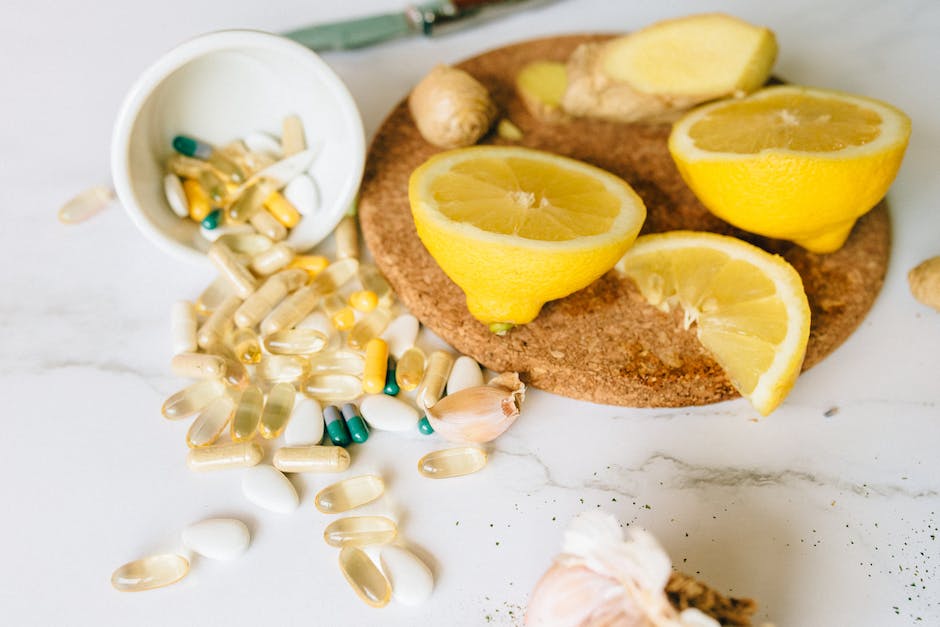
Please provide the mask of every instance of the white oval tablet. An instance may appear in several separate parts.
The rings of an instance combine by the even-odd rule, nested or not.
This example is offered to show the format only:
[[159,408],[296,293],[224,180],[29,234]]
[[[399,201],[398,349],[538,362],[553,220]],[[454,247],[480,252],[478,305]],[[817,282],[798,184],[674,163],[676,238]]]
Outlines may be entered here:
[[248,547],[250,543],[250,533],[247,526],[240,520],[228,518],[212,518],[195,523],[183,529],[182,534],[182,542],[189,549],[209,559],[224,560],[231,560],[240,556]]
[[394,397],[384,394],[367,395],[360,403],[359,408],[362,416],[371,427],[378,430],[393,431],[402,431],[415,429],[420,414],[417,409],[411,405]]
[[303,446],[320,444],[323,438],[324,422],[321,405],[317,400],[298,394],[290,419],[284,433],[285,442],[287,446]]
[[170,173],[164,177],[164,188],[166,199],[174,213],[180,217],[185,218],[189,216],[189,203],[187,198],[180,178],[174,174]]
[[393,598],[404,605],[411,606],[419,605],[429,598],[433,590],[434,585],[433,576],[428,566],[410,551],[400,546],[388,545],[381,549],[380,558],[382,569],[391,585]]
[[276,140],[270,135],[261,131],[255,131],[244,137],[243,142],[249,151],[264,154],[275,159],[279,159],[283,158],[280,142]]
[[454,363],[446,385],[446,391],[448,395],[453,394],[461,390],[484,385],[483,373],[478,363],[470,357],[466,356],[459,356]]
[[410,314],[403,314],[394,319],[388,326],[381,337],[388,343],[389,353],[397,359],[407,350],[414,345],[419,331],[419,323],[416,317]]
[[290,513],[297,509],[299,500],[296,490],[290,480],[282,473],[270,465],[259,465],[245,470],[242,480],[242,489],[245,496],[252,503],[264,509],[278,513]]
[[320,205],[320,196],[318,188],[313,178],[307,174],[301,174],[291,179],[283,191],[283,196],[303,215],[308,215],[316,211]]

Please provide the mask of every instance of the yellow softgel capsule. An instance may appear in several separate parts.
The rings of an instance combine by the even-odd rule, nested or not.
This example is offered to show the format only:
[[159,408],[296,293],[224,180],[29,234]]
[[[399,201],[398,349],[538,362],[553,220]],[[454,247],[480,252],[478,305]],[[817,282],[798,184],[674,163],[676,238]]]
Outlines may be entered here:
[[190,566],[188,559],[176,554],[162,554],[147,557],[124,564],[114,571],[111,577],[111,583],[114,589],[124,592],[132,592],[145,591],[170,585],[179,581],[188,574]]
[[379,300],[375,292],[368,290],[359,290],[350,294],[349,299],[349,304],[357,310],[364,313],[368,313],[372,311],[378,306]]
[[309,372],[310,366],[308,361],[304,357],[293,355],[265,355],[256,367],[256,374],[260,379],[270,382],[286,382],[290,383],[300,380]]
[[470,474],[478,471],[486,465],[487,457],[485,451],[476,447],[459,447],[449,449],[434,451],[421,458],[418,463],[418,470],[421,475],[430,478],[439,479],[455,477]]
[[298,255],[288,264],[288,268],[304,269],[312,280],[323,271],[329,264],[329,259],[321,255]]
[[198,181],[191,179],[185,179],[182,184],[184,192],[189,209],[189,217],[193,220],[201,223],[212,210],[212,204],[209,195]]
[[211,402],[195,419],[187,433],[186,440],[189,447],[197,448],[211,445],[220,437],[229,423],[235,410],[235,403],[229,396],[222,396]]
[[261,322],[261,330],[263,335],[268,336],[283,330],[292,328],[312,311],[320,301],[321,295],[310,285],[302,287],[279,303]]
[[187,417],[200,411],[225,393],[225,386],[219,379],[210,379],[193,384],[174,394],[165,401],[161,409],[163,416],[168,419],[175,420]]
[[200,327],[197,333],[197,342],[200,348],[206,350],[215,349],[225,344],[225,339],[234,324],[233,319],[234,314],[241,305],[243,300],[238,296],[234,295],[228,297],[220,304]]
[[396,373],[396,381],[402,391],[411,391],[418,387],[422,381],[425,373],[426,357],[424,353],[420,348],[413,346],[404,352],[397,363]]
[[346,341],[351,348],[358,349],[363,349],[371,339],[376,338],[385,330],[393,317],[390,311],[383,308],[379,308],[368,314],[356,323],[350,331]]
[[231,335],[231,346],[236,357],[242,364],[257,364],[261,359],[262,355],[261,346],[257,335],[252,328],[244,327],[246,328],[236,328]]
[[292,355],[303,355],[315,353],[325,349],[329,339],[319,330],[311,328],[295,328],[276,332],[264,338],[264,346],[267,351],[273,354]]
[[391,596],[391,587],[385,576],[362,549],[348,544],[341,549],[339,559],[340,568],[351,587],[364,602],[373,607],[383,607],[389,603]]
[[234,317],[235,324],[239,327],[253,327],[265,318],[290,293],[295,291],[306,282],[307,276],[304,271],[296,269],[289,269],[276,273],[270,277],[235,310]]
[[362,546],[391,543],[397,535],[397,526],[394,521],[384,516],[351,516],[341,518],[329,524],[324,531],[323,536],[326,543],[331,546],[340,547],[347,545]]
[[221,378],[224,374],[226,365],[224,359],[215,355],[187,352],[174,355],[171,361],[171,371],[177,376],[196,379],[208,379]]
[[362,355],[353,351],[343,350],[335,350],[333,351],[317,353],[309,357],[309,364],[310,374],[342,373],[360,377],[364,372],[364,359]]
[[301,218],[300,214],[290,201],[279,192],[275,191],[270,194],[264,201],[264,206],[285,228],[292,228],[297,225]]
[[238,403],[231,425],[231,437],[234,442],[250,441],[257,431],[264,403],[264,395],[258,386],[250,385],[244,389]]
[[315,506],[320,512],[328,514],[339,514],[360,507],[374,501],[383,495],[385,487],[383,479],[379,476],[370,474],[353,477],[332,484],[322,489],[315,497]]
[[355,311],[337,294],[333,293],[325,297],[321,303],[321,307],[335,329],[339,331],[345,331],[351,329],[355,323]]
[[379,338],[373,338],[366,345],[366,352],[364,372],[362,383],[362,388],[365,393],[370,394],[379,394],[384,388],[386,380],[388,357],[388,346],[386,342]]
[[262,437],[266,439],[273,439],[279,436],[287,426],[295,402],[296,392],[291,383],[282,382],[275,385],[269,393],[264,405],[258,430]]
[[354,399],[363,394],[362,381],[355,375],[333,372],[327,372],[318,374],[312,374],[305,379],[302,388],[303,393],[324,403],[338,403]]

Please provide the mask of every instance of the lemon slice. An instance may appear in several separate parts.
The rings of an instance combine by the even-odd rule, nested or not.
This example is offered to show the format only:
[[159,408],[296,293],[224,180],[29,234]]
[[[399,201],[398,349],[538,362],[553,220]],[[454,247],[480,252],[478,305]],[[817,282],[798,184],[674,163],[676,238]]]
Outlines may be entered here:
[[692,111],[675,124],[668,143],[670,151],[684,180],[708,209],[731,224],[760,235],[791,240],[813,252],[834,252],[845,242],[857,218],[872,208],[886,193],[898,171],[910,136],[911,122],[905,114],[885,103],[838,92],[792,86],[769,87],[741,100],[721,101]]
[[647,213],[641,199],[624,180],[588,164],[545,152],[517,147],[479,146],[439,153],[413,171],[409,184],[409,196],[416,229],[423,244],[445,272],[465,293],[470,314],[496,330],[534,320],[544,302],[563,297],[584,287],[612,268],[636,237]]
[[784,259],[735,238],[704,232],[676,231],[640,237],[615,267],[633,280],[649,303],[667,312],[676,305],[683,309],[686,329],[695,324],[698,339],[722,368],[737,391],[749,400],[763,416],[774,410],[791,389],[801,369],[810,331],[810,310],[799,274]]

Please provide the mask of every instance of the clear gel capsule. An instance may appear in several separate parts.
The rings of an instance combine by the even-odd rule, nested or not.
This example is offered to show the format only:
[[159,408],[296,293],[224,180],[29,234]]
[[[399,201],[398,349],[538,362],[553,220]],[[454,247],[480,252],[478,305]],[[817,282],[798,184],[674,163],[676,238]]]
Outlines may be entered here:
[[293,408],[296,395],[296,391],[291,383],[282,382],[277,384],[270,390],[264,406],[258,430],[262,437],[266,439],[275,439],[283,432],[287,425]]
[[283,382],[292,383],[298,381],[308,374],[309,368],[307,360],[302,357],[293,355],[264,355],[256,367],[256,375],[261,379],[274,383]]
[[174,356],[171,360],[171,369],[174,375],[182,377],[197,379],[206,379],[221,378],[225,371],[225,359],[214,355],[195,353],[181,353]]
[[269,275],[287,266],[293,259],[296,255],[294,249],[285,243],[281,242],[274,245],[267,250],[253,257],[249,266],[254,273],[260,275]]
[[179,153],[188,157],[193,157],[207,162],[213,167],[236,183],[242,183],[246,177],[244,172],[237,163],[207,142],[179,134],[172,141],[173,148]]
[[264,207],[284,226],[289,229],[297,225],[301,218],[300,214],[290,201],[285,198],[281,193],[274,191],[264,200]]
[[363,393],[361,380],[357,377],[349,374],[337,373],[322,373],[309,375],[303,382],[302,391],[307,395],[320,401],[328,403],[335,403],[353,400]]
[[460,447],[431,452],[420,459],[418,463],[418,472],[423,476],[430,478],[439,479],[455,477],[473,473],[478,471],[486,465],[487,459],[486,453],[482,449],[475,447]]
[[351,329],[355,323],[355,312],[339,294],[333,293],[325,296],[320,305],[326,315],[335,329],[341,331],[345,331]]
[[175,554],[163,554],[146,557],[124,564],[114,571],[111,577],[111,584],[115,590],[126,592],[133,592],[144,591],[171,585],[181,580],[188,574],[190,566],[189,561],[182,556]]
[[223,155],[235,163],[244,173],[246,177],[250,177],[259,171],[275,162],[269,155],[251,152],[248,148],[245,143],[240,140],[236,140],[223,147],[220,151]]
[[248,220],[251,225],[261,234],[274,241],[280,241],[286,238],[287,234],[287,229],[268,211],[262,207],[255,212]]
[[338,350],[342,342],[340,336],[324,312],[315,310],[294,327],[297,329],[311,329],[320,332],[323,336],[327,338],[327,344],[320,352],[332,352]]
[[453,357],[446,351],[439,350],[433,352],[429,357],[425,375],[416,392],[416,402],[420,408],[425,409],[434,405],[442,396],[454,362]]
[[332,473],[345,471],[350,466],[350,456],[347,450],[341,446],[329,446],[311,445],[313,446],[283,447],[276,451],[273,460],[273,466],[284,473]]
[[391,312],[386,309],[380,308],[368,314],[356,323],[350,331],[347,340],[348,345],[352,348],[362,350],[370,340],[379,336],[385,330],[392,318]]
[[224,300],[235,293],[228,280],[221,276],[219,276],[202,292],[196,301],[195,306],[198,313],[208,316],[220,306]]
[[359,279],[364,290],[370,291],[374,293],[378,299],[380,306],[388,308],[394,296],[394,294],[385,278],[378,269],[374,265],[361,263],[358,271]]
[[208,255],[222,276],[228,280],[236,294],[243,299],[251,295],[257,288],[257,282],[250,272],[238,259],[235,253],[223,244],[216,242],[209,247]]
[[171,308],[171,331],[174,355],[198,351],[197,336],[198,323],[196,309],[192,302],[186,301],[177,301]]
[[347,447],[351,442],[351,437],[345,421],[340,409],[332,405],[328,405],[323,410],[323,417],[326,427],[327,434],[333,444],[337,447]]
[[230,388],[240,389],[244,388],[250,381],[250,376],[244,364],[237,360],[225,355],[225,362],[226,366],[223,380]]
[[315,353],[309,357],[310,374],[322,374],[335,373],[351,375],[358,377],[363,376],[365,362],[362,355],[348,350],[341,349],[332,351]]
[[58,218],[62,223],[69,224],[79,223],[90,218],[105,209],[114,199],[114,193],[112,189],[102,186],[97,186],[83,191],[65,203],[58,212]]
[[232,332],[231,339],[231,346],[235,356],[241,364],[257,364],[261,359],[262,355],[261,346],[257,335],[251,327],[237,328]]
[[351,587],[362,600],[370,606],[378,608],[383,607],[389,603],[391,596],[391,587],[387,579],[362,549],[348,544],[341,549],[339,559],[340,568]]
[[281,151],[285,158],[300,153],[306,149],[306,142],[304,128],[302,122],[299,117],[295,115],[284,117],[282,124]]
[[226,338],[233,326],[233,315],[243,302],[239,296],[234,295],[226,298],[212,313],[198,330],[197,337],[197,344],[206,351],[224,344]]
[[252,257],[261,253],[271,248],[274,245],[271,239],[259,233],[251,232],[250,231],[229,233],[221,236],[217,241],[221,243],[237,254],[244,254]]
[[328,514],[337,514],[357,508],[372,502],[381,497],[385,490],[384,482],[380,476],[374,475],[363,475],[342,480],[324,488],[315,496],[315,505],[320,512]]
[[168,204],[173,212],[180,218],[185,218],[189,216],[190,212],[189,203],[181,179],[176,175],[172,173],[167,173],[164,178],[164,193]]
[[323,534],[325,542],[330,546],[341,547],[347,545],[362,546],[392,543],[397,535],[397,526],[394,521],[384,516],[351,516],[337,519],[328,525]]
[[359,259],[359,237],[358,228],[355,216],[347,215],[339,222],[334,232],[336,248],[336,254],[338,259]]
[[259,211],[263,209],[264,200],[279,187],[276,181],[263,178],[255,178],[239,190],[238,194],[228,208],[226,212],[227,219],[234,223],[242,223],[247,221]]
[[196,471],[218,470],[256,466],[264,458],[264,449],[256,442],[238,442],[220,445],[191,449],[187,457],[187,464],[190,469]]
[[237,326],[245,328],[255,326],[273,310],[290,293],[302,286],[306,280],[306,274],[300,270],[285,270],[270,277],[251,295],[239,306],[234,315],[234,319]]
[[235,403],[229,396],[222,396],[211,402],[196,418],[190,427],[186,438],[188,446],[192,448],[197,448],[211,445],[220,437],[229,423],[235,410]]
[[250,385],[242,391],[231,425],[231,437],[234,442],[250,441],[257,431],[264,403],[264,395],[258,386]]
[[385,386],[388,363],[388,347],[385,341],[379,338],[375,337],[366,344],[365,368],[362,383],[363,391],[368,394],[376,394],[382,391]]
[[225,182],[211,165],[203,161],[179,154],[174,154],[167,160],[166,167],[168,171],[184,179],[183,183],[190,206],[190,217],[194,217],[191,192],[196,188],[187,189],[187,181],[191,181],[199,190],[200,195],[204,196],[206,204],[211,205],[210,200],[219,203],[224,201],[227,195],[227,187]]
[[320,300],[320,295],[312,286],[308,285],[300,288],[277,305],[272,312],[265,317],[261,324],[262,335],[268,336],[279,331],[292,328],[312,311]]
[[217,379],[213,379],[196,383],[181,390],[169,397],[164,403],[161,410],[164,417],[171,420],[184,418],[200,411],[225,393],[225,385]]
[[328,338],[318,330],[309,328],[296,328],[277,332],[264,338],[264,346],[267,351],[273,354],[298,355],[304,355],[319,352],[328,344]]
[[396,365],[396,381],[402,390],[407,391],[415,390],[424,378],[426,359],[424,352],[419,348],[413,346],[405,351],[401,356]]

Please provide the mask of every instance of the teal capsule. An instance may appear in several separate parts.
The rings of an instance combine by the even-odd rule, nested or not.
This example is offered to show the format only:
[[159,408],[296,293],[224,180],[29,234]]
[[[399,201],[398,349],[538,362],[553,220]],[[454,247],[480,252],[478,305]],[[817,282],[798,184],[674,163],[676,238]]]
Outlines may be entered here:
[[349,434],[352,440],[357,443],[363,443],[369,438],[369,430],[356,405],[347,403],[342,406],[342,414],[345,419]]
[[329,437],[333,444],[337,446],[347,446],[352,442],[351,437],[345,421],[341,412],[336,406],[330,405],[323,408],[323,414],[326,425],[326,430]]
[[390,356],[388,358],[386,374],[386,381],[383,391],[386,395],[397,396],[400,391],[400,387],[397,382],[396,377],[396,361],[394,357]]
[[426,435],[430,435],[434,433],[434,429],[430,424],[426,415],[418,421],[418,428],[421,433]]
[[201,223],[202,227],[208,230],[216,229],[219,225],[221,218],[221,209],[214,209],[205,217]]
[[173,137],[172,144],[173,148],[181,154],[206,161],[220,172],[230,178],[236,183],[242,183],[245,179],[244,173],[236,163],[218,151],[210,144],[194,138],[182,135]]

